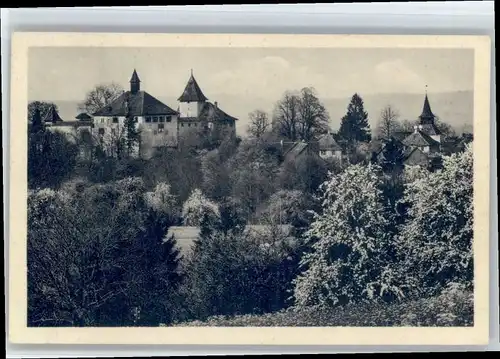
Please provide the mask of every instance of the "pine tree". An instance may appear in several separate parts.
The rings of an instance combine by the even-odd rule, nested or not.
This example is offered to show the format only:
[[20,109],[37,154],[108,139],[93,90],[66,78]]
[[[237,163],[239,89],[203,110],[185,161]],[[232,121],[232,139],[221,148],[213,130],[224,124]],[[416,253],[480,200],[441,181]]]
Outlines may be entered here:
[[347,144],[350,147],[354,146],[357,142],[369,142],[371,139],[370,127],[368,121],[368,114],[364,109],[364,104],[362,99],[356,92],[352,97],[348,107],[346,115],[341,120],[341,125],[339,130],[339,134]]
[[150,209],[145,217],[143,230],[139,234],[136,241],[132,265],[133,277],[138,281],[137,292],[134,296],[138,313],[134,323],[142,325],[158,325],[162,323],[168,323],[174,319],[175,315],[173,305],[177,299],[176,294],[182,278],[179,270],[180,254],[173,236],[166,238],[170,224],[170,219]]
[[40,132],[44,130],[44,125],[41,116],[40,110],[38,107],[34,109],[34,113],[32,118],[30,132],[32,133],[36,133]]

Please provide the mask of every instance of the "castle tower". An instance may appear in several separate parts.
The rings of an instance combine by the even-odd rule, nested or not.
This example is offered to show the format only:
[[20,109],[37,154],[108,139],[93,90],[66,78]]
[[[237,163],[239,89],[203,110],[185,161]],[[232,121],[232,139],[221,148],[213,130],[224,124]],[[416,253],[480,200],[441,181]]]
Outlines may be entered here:
[[135,69],[134,70],[132,76],[130,80],[130,92],[133,94],[135,94],[140,91],[140,82],[141,82]]
[[208,100],[201,90],[195,79],[193,75],[193,71],[191,69],[191,75],[183,92],[178,99],[179,103],[179,107],[180,117],[198,117],[205,102]]

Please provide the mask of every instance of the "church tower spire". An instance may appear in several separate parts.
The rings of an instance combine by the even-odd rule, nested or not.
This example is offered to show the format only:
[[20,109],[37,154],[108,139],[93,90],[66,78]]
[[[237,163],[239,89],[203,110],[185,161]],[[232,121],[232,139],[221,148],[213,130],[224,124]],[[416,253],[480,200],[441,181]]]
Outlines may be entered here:
[[130,91],[133,95],[134,94],[140,91],[140,82],[141,82],[135,69],[134,70],[132,76],[130,80]]
[[427,84],[426,86],[425,97],[422,112],[420,116],[419,115],[420,123],[421,124],[434,124],[435,116],[432,111],[431,108],[428,97],[427,90]]

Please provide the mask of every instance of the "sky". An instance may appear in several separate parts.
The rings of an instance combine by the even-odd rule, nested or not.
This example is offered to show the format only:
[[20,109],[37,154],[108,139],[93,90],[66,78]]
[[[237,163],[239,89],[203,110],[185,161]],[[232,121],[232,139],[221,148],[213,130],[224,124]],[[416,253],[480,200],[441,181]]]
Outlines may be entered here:
[[348,98],[356,92],[364,96],[393,93],[424,94],[427,86],[428,93],[438,93],[473,90],[473,51],[465,49],[361,49],[323,48],[319,49],[279,48],[158,48],[37,47],[29,50],[28,100],[68,101],[81,102],[87,92],[98,84],[116,82],[128,90],[131,73],[136,69],[141,80],[141,89],[166,102],[172,108],[177,108],[176,99],[182,92],[190,75],[191,69],[202,90],[211,102],[217,101],[224,110],[224,104],[234,112],[229,114],[240,118],[245,117],[261,103],[266,110],[288,90],[298,90],[309,85],[315,88],[320,99]]

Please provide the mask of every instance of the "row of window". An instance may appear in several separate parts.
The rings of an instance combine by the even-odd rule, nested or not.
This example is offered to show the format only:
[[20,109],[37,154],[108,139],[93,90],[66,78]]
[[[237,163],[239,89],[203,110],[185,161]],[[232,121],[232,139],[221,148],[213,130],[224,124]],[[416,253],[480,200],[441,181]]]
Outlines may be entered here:
[[[158,124],[158,129],[153,131],[154,134],[163,133],[163,132],[167,134],[168,134],[168,130],[165,130],[164,125],[165,124]],[[105,128],[99,128],[98,131],[99,135],[104,135],[105,133]],[[116,134],[116,130],[115,128],[111,128],[111,132],[114,136]]]
[[166,122],[171,122],[172,119],[171,116],[146,116],[145,118],[145,122],[148,123],[152,122],[154,123],[161,122],[159,123]]

